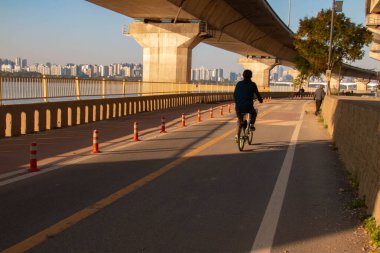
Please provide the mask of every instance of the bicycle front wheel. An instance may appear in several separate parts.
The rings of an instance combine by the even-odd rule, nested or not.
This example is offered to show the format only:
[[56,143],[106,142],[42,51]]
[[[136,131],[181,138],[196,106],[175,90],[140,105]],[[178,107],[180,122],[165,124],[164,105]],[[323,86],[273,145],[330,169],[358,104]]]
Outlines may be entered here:
[[249,129],[247,134],[248,136],[248,144],[251,145],[252,145],[253,141],[253,132],[255,131],[250,130]]
[[240,151],[243,151],[245,143],[245,129],[242,127],[240,127],[238,134],[238,147]]

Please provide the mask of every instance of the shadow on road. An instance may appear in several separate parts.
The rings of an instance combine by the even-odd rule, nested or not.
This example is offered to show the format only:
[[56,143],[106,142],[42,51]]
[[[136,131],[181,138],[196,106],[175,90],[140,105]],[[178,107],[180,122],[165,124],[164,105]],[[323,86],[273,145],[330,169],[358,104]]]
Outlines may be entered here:
[[[59,234],[33,249],[29,252],[216,252],[237,253],[250,252],[251,248],[276,182],[288,146],[286,142],[256,143],[246,151],[220,155],[205,154],[192,157],[168,172]],[[150,140],[150,148],[112,152],[112,159],[102,163],[101,156],[88,162],[71,166],[12,185],[0,188],[0,198],[4,207],[0,209],[0,249],[4,249],[59,221],[172,162],[198,142],[187,140],[186,148],[155,148],[160,143]],[[351,234],[357,225],[357,220],[348,207],[352,196],[350,185],[344,180],[345,173],[334,151],[329,148],[330,142],[318,141],[316,142],[304,142],[298,145],[273,245],[274,249],[281,249],[291,244],[313,246],[313,241],[322,238],[334,238],[340,234]],[[342,252],[340,247],[354,247],[355,239],[345,246],[339,245],[334,239],[325,241],[326,245],[319,249],[335,248],[337,252]],[[221,141],[220,145],[233,145],[230,139]],[[125,159],[132,153],[136,159],[132,160]],[[312,249],[308,252],[317,252]]]

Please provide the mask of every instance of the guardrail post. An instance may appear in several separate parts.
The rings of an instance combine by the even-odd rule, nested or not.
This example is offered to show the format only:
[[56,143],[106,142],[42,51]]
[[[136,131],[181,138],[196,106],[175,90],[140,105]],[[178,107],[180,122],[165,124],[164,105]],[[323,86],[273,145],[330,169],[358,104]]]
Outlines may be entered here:
[[105,98],[106,93],[105,95],[106,87],[106,81],[104,77],[102,79],[102,98]]
[[47,80],[45,75],[43,75],[42,82],[43,94],[43,98],[44,102],[47,102]]
[[76,93],[76,99],[79,100],[80,100],[80,93],[79,78],[77,77],[75,77],[75,81]]
[[125,79],[122,80],[122,84],[123,96],[127,95],[126,94],[126,83]]

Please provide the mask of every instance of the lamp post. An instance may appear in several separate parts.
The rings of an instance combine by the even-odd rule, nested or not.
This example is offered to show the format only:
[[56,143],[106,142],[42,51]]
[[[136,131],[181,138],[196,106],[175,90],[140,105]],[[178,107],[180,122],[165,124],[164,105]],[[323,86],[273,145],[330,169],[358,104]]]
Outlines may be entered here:
[[291,11],[291,0],[289,0],[288,16],[288,27],[290,27],[290,23]]
[[333,0],[332,7],[331,21],[330,25],[330,29],[329,50],[327,67],[328,67],[326,72],[327,82],[327,95],[330,95],[331,93],[330,85],[332,66],[331,58],[332,50],[332,45],[333,31],[334,23],[335,5],[335,0]]
[[[329,41],[330,41],[329,45],[328,64],[327,62],[328,67],[326,72],[327,86],[327,94],[329,95],[331,94],[330,83],[333,66],[332,59],[332,50],[333,36],[334,22],[334,18],[336,9],[340,12],[342,11],[342,7],[343,1],[339,1],[333,0],[332,3],[331,26],[330,24],[330,37]],[[338,4],[338,5],[335,4],[339,3]]]

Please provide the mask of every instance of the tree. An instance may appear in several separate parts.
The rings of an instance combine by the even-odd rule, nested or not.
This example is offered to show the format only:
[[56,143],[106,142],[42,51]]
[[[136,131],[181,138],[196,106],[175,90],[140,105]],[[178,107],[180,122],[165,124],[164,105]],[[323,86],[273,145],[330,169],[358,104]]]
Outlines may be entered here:
[[[294,45],[298,52],[298,54],[295,60],[296,67],[301,73],[305,77],[313,75],[318,76],[325,72],[327,68],[328,56],[330,42],[329,41],[331,16],[332,10],[321,10],[316,17],[305,18],[300,21],[299,29],[295,37]],[[340,13],[335,16],[334,23],[334,31],[332,45],[332,54],[331,58],[333,70],[335,69],[345,60],[352,62],[363,58],[364,54],[363,46],[371,44],[373,34],[360,24],[359,25],[351,22],[350,18],[345,17],[344,13]]]

